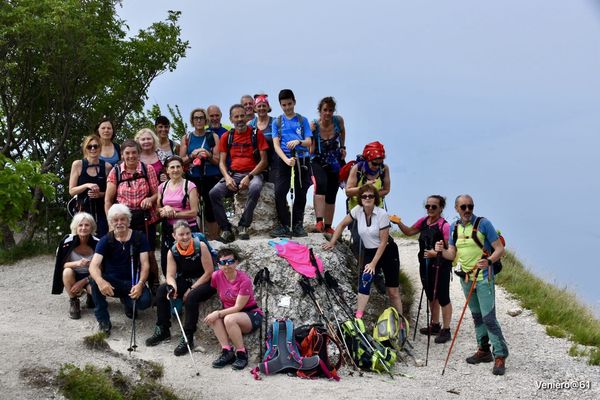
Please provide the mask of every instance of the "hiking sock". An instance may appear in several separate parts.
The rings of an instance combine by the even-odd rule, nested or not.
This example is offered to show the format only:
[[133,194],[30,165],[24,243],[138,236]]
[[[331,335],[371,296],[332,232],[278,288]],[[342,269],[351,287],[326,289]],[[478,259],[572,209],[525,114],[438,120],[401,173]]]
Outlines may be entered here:
[[363,319],[362,318],[364,314],[364,311],[358,310],[355,313],[355,317],[359,319]]

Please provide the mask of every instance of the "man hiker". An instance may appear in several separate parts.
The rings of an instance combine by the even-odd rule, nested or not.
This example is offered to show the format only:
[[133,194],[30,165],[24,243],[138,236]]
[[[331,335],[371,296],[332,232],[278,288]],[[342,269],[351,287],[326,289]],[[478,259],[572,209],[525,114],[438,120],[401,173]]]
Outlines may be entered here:
[[[448,249],[444,249],[444,241],[437,241],[435,247],[436,252],[441,252],[444,258],[455,261],[465,275],[461,282],[466,298],[475,279],[476,279],[474,291],[468,304],[474,321],[478,349],[475,354],[466,359],[467,363],[472,364],[494,361],[493,375],[503,375],[505,371],[505,360],[508,355],[508,348],[496,316],[495,301],[494,273],[492,264],[500,260],[504,252],[504,247],[495,228],[488,219],[481,219],[477,231],[473,232],[477,217],[473,214],[474,202],[470,195],[464,194],[457,197],[455,201],[455,208],[461,218],[450,226],[451,233],[448,244]],[[483,246],[483,250],[473,238],[474,232]],[[493,347],[493,353],[490,349],[490,342]]]
[[240,102],[244,109],[246,114],[246,123],[247,123],[254,119],[255,115],[255,108],[254,110],[255,105],[254,98],[251,96],[246,94],[241,97]]
[[[277,178],[275,182],[275,201],[279,225],[269,233],[273,237],[290,236],[290,229],[292,236],[303,237],[307,235],[303,227],[303,221],[306,202],[306,194],[311,182],[311,171],[309,170],[310,158],[309,148],[311,144],[312,134],[308,120],[295,112],[296,99],[293,92],[289,89],[282,89],[279,94],[279,101],[284,114],[274,119],[272,125],[272,134],[275,153],[280,157],[275,159],[274,167]],[[293,198],[292,213],[290,214],[286,197],[291,185],[293,185]],[[294,169],[294,182],[291,182],[292,169]]]
[[222,113],[220,109],[217,105],[211,105],[206,109],[208,116],[208,130],[209,130],[217,134],[219,138],[231,128],[221,124]]
[[96,251],[89,266],[91,281],[92,295],[95,305],[95,315],[98,322],[100,331],[110,336],[112,325],[110,321],[106,296],[117,297],[122,301],[127,318],[134,318],[134,311],[147,309],[151,304],[151,294],[146,284],[149,273],[149,258],[150,246],[144,233],[130,229],[131,213],[128,207],[122,204],[113,204],[108,211],[107,218],[112,231],[100,239],[96,247]]
[[[223,204],[223,198],[232,196],[239,191],[248,190],[248,197],[246,201],[245,208],[238,225],[239,238],[243,240],[249,240],[248,228],[252,222],[253,214],[262,190],[263,180],[261,173],[267,166],[267,159],[266,152],[268,145],[263,134],[246,125],[246,115],[243,105],[235,104],[230,109],[230,119],[234,126],[231,130],[223,135],[219,142],[220,161],[219,168],[224,178],[210,191],[210,197],[217,222],[222,230],[222,233],[218,240],[224,243],[232,242],[235,238],[231,224],[228,219]],[[227,161],[229,156],[230,161],[229,168]]]

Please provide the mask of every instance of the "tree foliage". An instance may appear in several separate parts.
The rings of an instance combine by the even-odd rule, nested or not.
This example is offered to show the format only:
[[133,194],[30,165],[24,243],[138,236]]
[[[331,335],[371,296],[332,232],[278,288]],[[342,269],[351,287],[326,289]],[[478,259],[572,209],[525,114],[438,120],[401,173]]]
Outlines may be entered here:
[[[42,172],[52,172],[64,178],[67,174],[71,159],[82,157],[79,148],[82,136],[89,134],[102,116],[108,116],[113,120],[118,131],[130,114],[142,112],[150,83],[163,72],[174,70],[180,58],[185,56],[188,43],[180,38],[181,30],[178,24],[179,12],[170,10],[164,21],[156,22],[132,35],[126,24],[116,13],[117,0],[13,0],[0,2],[0,153],[13,160],[26,159],[40,162]],[[41,197],[38,191],[33,195],[38,201]]]

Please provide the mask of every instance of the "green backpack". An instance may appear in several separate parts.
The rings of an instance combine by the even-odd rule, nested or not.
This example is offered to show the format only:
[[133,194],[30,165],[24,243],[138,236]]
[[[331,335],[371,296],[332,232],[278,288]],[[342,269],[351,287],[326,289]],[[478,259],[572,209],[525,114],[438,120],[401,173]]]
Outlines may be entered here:
[[409,324],[405,317],[400,315],[394,307],[389,307],[381,313],[373,330],[373,338],[386,347],[390,347],[398,351],[402,350],[409,335]]
[[391,375],[391,370],[397,358],[396,352],[392,349],[384,346],[367,333],[362,319],[346,320],[342,325],[342,329],[345,343],[357,366],[364,370],[368,370],[379,373],[385,372]]

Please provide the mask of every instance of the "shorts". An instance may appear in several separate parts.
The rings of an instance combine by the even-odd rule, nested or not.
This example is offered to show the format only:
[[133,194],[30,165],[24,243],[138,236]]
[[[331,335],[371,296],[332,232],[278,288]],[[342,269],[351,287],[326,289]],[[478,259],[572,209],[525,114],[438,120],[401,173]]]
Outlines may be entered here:
[[[393,240],[389,240],[387,245],[377,265],[376,270],[377,273],[382,270],[384,275],[385,282],[385,286],[394,288],[399,287],[399,279],[400,267],[398,249],[397,245]],[[377,248],[365,249],[365,251],[361,273],[361,275],[365,265],[371,262],[375,255]]]
[[77,282],[90,276],[89,271],[77,270],[74,269],[75,277],[75,281]]
[[263,316],[259,311],[255,309],[256,310],[250,311],[243,311],[249,316],[252,326],[251,331],[248,333],[251,333],[258,329],[261,325],[262,324]]

